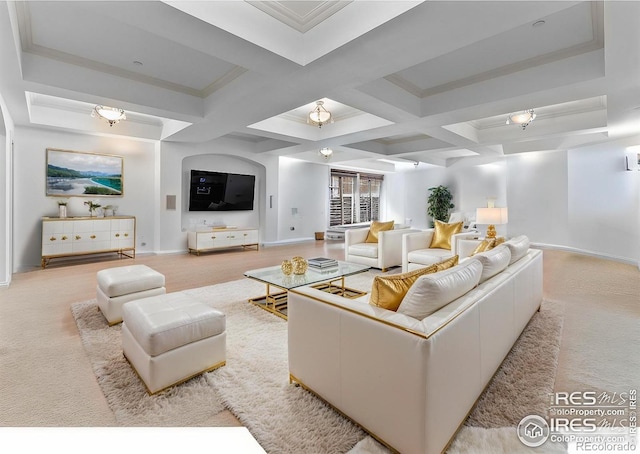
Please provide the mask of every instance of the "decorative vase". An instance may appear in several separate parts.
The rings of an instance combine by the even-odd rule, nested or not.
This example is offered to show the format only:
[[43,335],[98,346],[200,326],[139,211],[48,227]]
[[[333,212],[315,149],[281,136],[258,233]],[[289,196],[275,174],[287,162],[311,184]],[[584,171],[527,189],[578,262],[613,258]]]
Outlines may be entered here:
[[291,275],[293,271],[293,264],[292,262],[288,260],[284,260],[281,265],[282,272],[286,275]]
[[306,273],[308,267],[308,263],[307,262],[303,257],[297,256],[291,260],[293,265],[293,273],[297,275],[301,275]]
[[65,205],[59,205],[59,218],[66,218],[67,216],[67,206]]

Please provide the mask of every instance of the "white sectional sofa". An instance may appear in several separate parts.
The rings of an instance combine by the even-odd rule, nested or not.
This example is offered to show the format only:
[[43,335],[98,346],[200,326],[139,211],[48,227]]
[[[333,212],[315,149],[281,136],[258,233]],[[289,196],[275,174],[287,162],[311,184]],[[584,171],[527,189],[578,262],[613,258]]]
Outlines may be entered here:
[[[527,237],[521,237],[511,245],[502,245],[487,253],[464,260],[460,265],[438,273],[420,277],[409,291],[422,279],[430,279],[446,293],[463,281],[471,289],[421,320],[368,304],[367,296],[355,300],[329,294],[308,286],[290,290],[288,308],[288,342],[290,379],[315,393],[361,426],[381,442],[404,454],[420,453],[435,454],[445,450],[480,395],[527,324],[542,302],[542,251],[530,249]],[[480,283],[471,287],[467,281],[470,275]]]

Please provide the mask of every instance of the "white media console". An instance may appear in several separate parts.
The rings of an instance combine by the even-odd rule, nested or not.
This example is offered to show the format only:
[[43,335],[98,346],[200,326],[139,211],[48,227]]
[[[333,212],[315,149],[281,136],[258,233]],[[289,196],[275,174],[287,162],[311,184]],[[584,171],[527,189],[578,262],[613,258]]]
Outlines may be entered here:
[[213,228],[206,230],[188,231],[188,246],[189,252],[198,255],[203,252],[226,248],[255,246],[259,251],[259,233],[257,229],[245,228]]

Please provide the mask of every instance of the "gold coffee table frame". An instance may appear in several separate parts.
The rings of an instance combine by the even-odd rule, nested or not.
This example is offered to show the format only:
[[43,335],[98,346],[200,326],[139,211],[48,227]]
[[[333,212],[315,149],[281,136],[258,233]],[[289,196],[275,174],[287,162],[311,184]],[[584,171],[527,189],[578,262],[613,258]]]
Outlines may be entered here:
[[344,262],[338,262],[338,267],[332,270],[318,271],[314,269],[308,269],[304,275],[290,275],[286,277],[279,266],[271,267],[248,271],[244,275],[249,278],[266,284],[266,294],[247,301],[286,320],[287,314],[288,290],[294,288],[306,285],[311,285],[319,290],[349,298],[356,298],[367,293],[345,286],[345,277],[355,274],[368,271],[370,267]]

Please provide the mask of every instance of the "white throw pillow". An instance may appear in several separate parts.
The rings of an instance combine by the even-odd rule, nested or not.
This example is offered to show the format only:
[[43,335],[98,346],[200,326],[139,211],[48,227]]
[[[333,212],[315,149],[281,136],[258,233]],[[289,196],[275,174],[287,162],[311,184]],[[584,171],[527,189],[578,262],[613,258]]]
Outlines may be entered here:
[[509,248],[503,244],[502,244],[490,250],[476,254],[471,258],[481,262],[482,266],[482,272],[479,283],[482,283],[504,270],[509,265],[511,257],[511,253]]
[[441,272],[420,276],[410,288],[398,308],[397,312],[421,320],[473,289],[478,283],[482,273],[482,263],[476,260],[470,260],[462,264]]
[[525,255],[529,249],[530,243],[529,238],[525,235],[520,235],[509,240],[502,244],[508,247],[511,253],[511,258],[509,264],[510,265],[514,263]]

